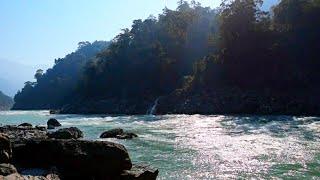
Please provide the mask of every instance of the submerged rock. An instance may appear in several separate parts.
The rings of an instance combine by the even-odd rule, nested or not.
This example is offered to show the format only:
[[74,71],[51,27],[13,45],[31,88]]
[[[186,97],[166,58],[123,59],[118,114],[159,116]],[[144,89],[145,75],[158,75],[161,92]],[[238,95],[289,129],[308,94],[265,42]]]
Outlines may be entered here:
[[49,126],[52,127],[60,127],[61,125],[57,119],[52,118],[50,119],[49,119],[47,123],[48,128],[49,130]]
[[62,176],[68,179],[73,179],[79,177],[89,179],[111,179],[116,176],[121,174],[125,170],[131,169],[132,165],[126,148],[122,145],[110,142],[96,141],[70,140],[49,140],[33,141],[29,141],[22,145],[15,146],[13,149],[13,162],[17,164],[21,167],[29,168],[40,167],[48,168],[49,167],[56,166],[61,172]]
[[100,136],[100,138],[110,138],[127,139],[132,139],[134,137],[139,137],[136,134],[128,132],[125,132],[124,130],[120,128],[115,128],[117,129],[113,129],[103,132]]
[[12,165],[11,164],[7,164],[3,163],[4,164],[0,164],[0,175],[5,176],[7,176],[11,174],[17,173],[17,169]]
[[52,114],[59,114],[59,110],[50,110],[49,113]]
[[135,134],[133,133],[122,133],[124,134],[117,135],[116,138],[119,139],[131,139],[135,137],[139,137]]
[[125,170],[121,175],[122,178],[120,179],[127,180],[156,180],[157,177],[159,172],[158,169],[153,168],[149,166],[143,165],[133,165],[133,167],[129,170]]
[[82,138],[83,136],[83,132],[79,129],[75,127],[71,127],[69,128],[65,128],[57,130],[56,132],[48,133],[48,137],[50,138],[61,139],[75,139]]
[[10,140],[8,136],[4,134],[1,134],[0,132],[0,163],[8,163],[10,160],[12,156],[12,149]]
[[117,128],[116,129],[112,129],[104,132],[100,135],[100,138],[114,138],[118,135],[120,135],[124,133],[123,129]]

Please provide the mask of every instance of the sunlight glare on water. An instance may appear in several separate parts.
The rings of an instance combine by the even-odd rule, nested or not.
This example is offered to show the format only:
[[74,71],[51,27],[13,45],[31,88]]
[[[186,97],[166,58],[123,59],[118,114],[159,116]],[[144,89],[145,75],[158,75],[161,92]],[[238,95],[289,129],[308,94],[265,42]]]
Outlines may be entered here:
[[270,116],[213,116],[191,115],[138,116],[70,115],[50,115],[45,111],[11,111],[7,112],[0,112],[0,124],[16,124],[27,122],[37,125],[45,125],[47,120],[52,117],[56,118],[62,123],[63,127],[77,126],[85,133],[85,139],[96,140],[103,131],[113,128],[120,128],[137,133],[140,137],[132,140],[125,140],[107,139],[122,144],[127,148],[134,163],[146,163],[158,168],[160,172],[159,179],[223,179],[246,178],[286,178],[290,177],[313,179],[320,178],[320,141],[320,118],[314,117]]

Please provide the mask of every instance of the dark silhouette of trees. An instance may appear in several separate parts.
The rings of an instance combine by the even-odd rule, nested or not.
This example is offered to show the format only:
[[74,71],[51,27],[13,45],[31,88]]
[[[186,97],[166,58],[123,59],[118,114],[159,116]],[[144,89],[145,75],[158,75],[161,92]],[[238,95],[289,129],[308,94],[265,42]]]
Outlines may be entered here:
[[76,88],[84,67],[86,63],[92,59],[99,52],[104,49],[108,46],[109,42],[101,41],[96,41],[92,43],[86,42],[80,42],[77,51],[70,54],[63,58],[56,59],[53,68],[47,70],[45,73],[40,69],[36,71],[35,76],[36,82],[26,82],[24,88],[15,95],[15,104],[13,109],[49,109],[60,108],[64,103],[69,102],[73,92]]
[[[297,95],[302,98],[295,105],[303,104],[305,108],[313,108],[318,96],[320,73],[319,69],[320,29],[320,0],[282,0],[272,8],[271,12],[266,12],[261,9],[262,0],[224,0],[219,8],[213,9],[203,7],[194,1],[190,4],[181,0],[176,10],[164,9],[162,14],[157,17],[151,16],[145,20],[134,20],[131,29],[123,29],[121,33],[114,38],[109,47],[100,52],[105,45],[86,42],[80,42],[78,51],[67,56],[63,59],[55,59],[55,66],[44,74],[40,71],[36,73],[37,84],[27,83],[23,90],[16,95],[16,108],[21,104],[37,104],[41,107],[59,107],[76,102],[89,102],[106,101],[121,105],[117,106],[120,112],[131,108],[132,112],[145,112],[147,108],[156,98],[176,95],[175,99],[182,99],[197,96],[207,99],[217,96],[214,92],[224,90],[239,89],[244,93],[249,91],[253,93],[255,97],[265,97],[266,102],[285,102],[277,104],[286,108],[291,107],[287,103]],[[108,112],[110,108],[100,108]],[[276,101],[285,96],[283,101]],[[92,61],[87,60],[96,55]],[[307,95],[312,95],[313,101]],[[219,96],[228,96],[220,93]],[[258,107],[257,104],[250,107]]]

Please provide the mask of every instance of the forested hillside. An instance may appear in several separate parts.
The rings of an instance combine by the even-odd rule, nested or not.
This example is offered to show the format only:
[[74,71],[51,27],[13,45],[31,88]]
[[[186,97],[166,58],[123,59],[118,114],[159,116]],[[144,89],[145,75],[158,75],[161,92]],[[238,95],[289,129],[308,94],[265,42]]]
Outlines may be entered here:
[[[38,72],[37,84],[29,84],[15,97],[16,103],[15,107],[19,108],[19,103],[28,104],[39,104],[35,108],[63,107],[62,113],[105,113],[128,114],[143,114],[156,105],[156,113],[237,113],[318,114],[320,110],[318,93],[320,76],[319,66],[320,30],[320,0],[282,0],[268,12],[261,10],[262,0],[224,0],[218,9],[206,8],[195,2],[189,3],[180,0],[176,10],[164,9],[162,14],[157,17],[152,16],[145,20],[135,20],[130,29],[125,29],[111,42],[110,46],[97,55],[93,60],[86,63],[80,81],[68,81],[73,86],[59,86],[55,84],[45,87],[40,84],[50,84],[54,81]],[[49,76],[59,82],[61,70]],[[32,101],[22,97],[33,97]],[[70,71],[67,65],[64,72]]]
[[217,29],[217,11],[209,8],[205,8],[196,3],[190,5],[182,0],[176,10],[164,9],[163,13],[157,18],[152,16],[145,20],[135,20],[132,25],[131,29],[124,29],[113,41],[109,48],[102,53],[98,55],[97,60],[93,61],[86,67],[85,78],[82,82],[79,94],[78,101],[71,106],[63,108],[66,111],[78,111],[79,107],[83,113],[100,113],[104,112],[115,113],[146,113],[147,109],[151,106],[157,97],[166,95],[183,85],[184,77],[191,74],[194,62],[209,53],[215,50],[213,36]]
[[63,58],[55,59],[55,65],[50,69],[48,69],[44,74],[44,71],[40,69],[36,71],[35,76],[36,82],[32,82],[30,81],[26,82],[24,88],[15,95],[15,103],[13,109],[55,109],[60,108],[66,103],[70,102],[72,97],[72,93],[76,90],[79,80],[82,76],[83,68],[87,62],[91,60],[98,53],[109,45],[109,42],[101,41],[96,41],[92,43],[86,42],[80,42],[77,50]]
[[256,0],[224,1],[219,10],[219,30],[217,34],[217,51],[209,54],[195,64],[193,75],[189,77],[190,81],[185,83],[183,88],[179,89],[163,100],[159,108],[160,113],[251,113],[268,114],[272,113],[283,114],[319,114],[320,110],[319,102],[320,58],[318,51],[320,46],[320,1],[300,0],[281,0],[279,4],[273,8],[271,13],[261,11],[259,7],[262,1]]
[[3,110],[8,110],[12,107],[13,103],[13,102],[12,98],[4,94],[0,91],[0,111]]

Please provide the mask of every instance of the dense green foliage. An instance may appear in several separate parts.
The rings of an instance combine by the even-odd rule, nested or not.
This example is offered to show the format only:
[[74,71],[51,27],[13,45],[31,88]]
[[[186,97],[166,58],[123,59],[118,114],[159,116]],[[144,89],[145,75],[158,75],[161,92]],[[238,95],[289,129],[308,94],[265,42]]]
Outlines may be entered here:
[[142,98],[153,99],[161,95],[168,94],[178,87],[182,85],[183,77],[191,73],[193,64],[196,60],[204,56],[214,48],[207,42],[215,31],[216,23],[216,15],[215,11],[208,8],[204,8],[194,2],[192,6],[182,1],[179,5],[176,11],[165,9],[158,19],[151,17],[143,21],[138,19],[134,21],[131,29],[124,29],[123,32],[116,37],[110,47],[98,56],[97,60],[91,62],[86,68],[85,78],[81,89],[86,90],[81,92],[86,97],[96,97],[107,98],[111,97],[122,98],[138,97]]
[[319,42],[320,38],[320,1],[314,0],[282,0],[278,5],[274,7],[272,17],[268,12],[263,12],[258,8],[262,1],[258,0],[237,0],[230,2],[225,1],[220,8],[220,23],[218,37],[218,43],[219,51],[211,54],[197,64],[194,76],[197,82],[195,84],[212,89],[223,86],[234,86],[246,89],[259,89],[268,88],[275,91],[289,91],[316,88],[319,86],[320,75],[319,66],[319,54],[317,50],[320,46]]
[[[92,107],[88,112],[113,112],[144,113],[158,97],[162,97],[183,94],[182,98],[196,96],[208,97],[215,96],[212,92],[231,89],[236,89],[242,92],[255,91],[255,97],[262,97],[266,91],[273,93],[272,97],[280,97],[282,93],[288,96],[292,94],[306,95],[317,92],[319,88],[320,73],[319,68],[320,30],[320,0],[282,0],[268,12],[261,11],[262,0],[224,0],[219,8],[215,9],[205,8],[194,2],[190,4],[184,1],[179,1],[179,7],[175,10],[164,9],[163,13],[157,18],[152,16],[145,20],[135,20],[131,29],[125,29],[111,42],[110,46],[97,55],[94,59],[86,64],[82,78],[75,91],[76,81],[72,79],[59,85],[59,81],[64,80],[64,73],[74,72],[71,66],[65,65],[62,71],[56,70],[51,75],[49,70],[44,76],[41,71],[36,72],[37,84],[28,84],[15,98],[16,102],[33,103],[22,98],[28,96],[34,98],[33,102],[43,102],[42,106],[47,107],[45,103],[52,103],[57,107],[67,104],[79,104]],[[79,48],[78,52],[64,59],[79,59],[78,54],[83,48]],[[53,69],[58,69],[60,61],[71,64],[80,60],[68,61],[59,60]],[[99,105],[87,103],[81,104],[88,101],[95,102],[99,101]],[[279,106],[287,106],[279,101]],[[32,91],[31,95],[28,89],[38,89]],[[95,111],[97,106],[101,107],[99,111]],[[265,101],[270,102],[267,95]],[[79,67],[75,72],[79,73]],[[302,96],[302,100],[308,100]],[[219,96],[224,96],[221,92]],[[72,96],[68,96],[72,92]]]
[[104,49],[109,45],[109,42],[101,41],[96,41],[92,43],[86,42],[80,42],[77,51],[74,52],[61,59],[61,58],[55,60],[55,64],[52,68],[47,70],[44,74],[42,69],[36,70],[35,76],[36,82],[26,82],[24,88],[15,95],[15,102],[14,109],[43,109],[58,108],[69,101],[72,96],[71,95],[77,87],[78,82],[81,77],[85,64],[99,52]]
[[8,110],[12,107],[13,103],[13,99],[10,97],[4,94],[0,91],[0,110]]

